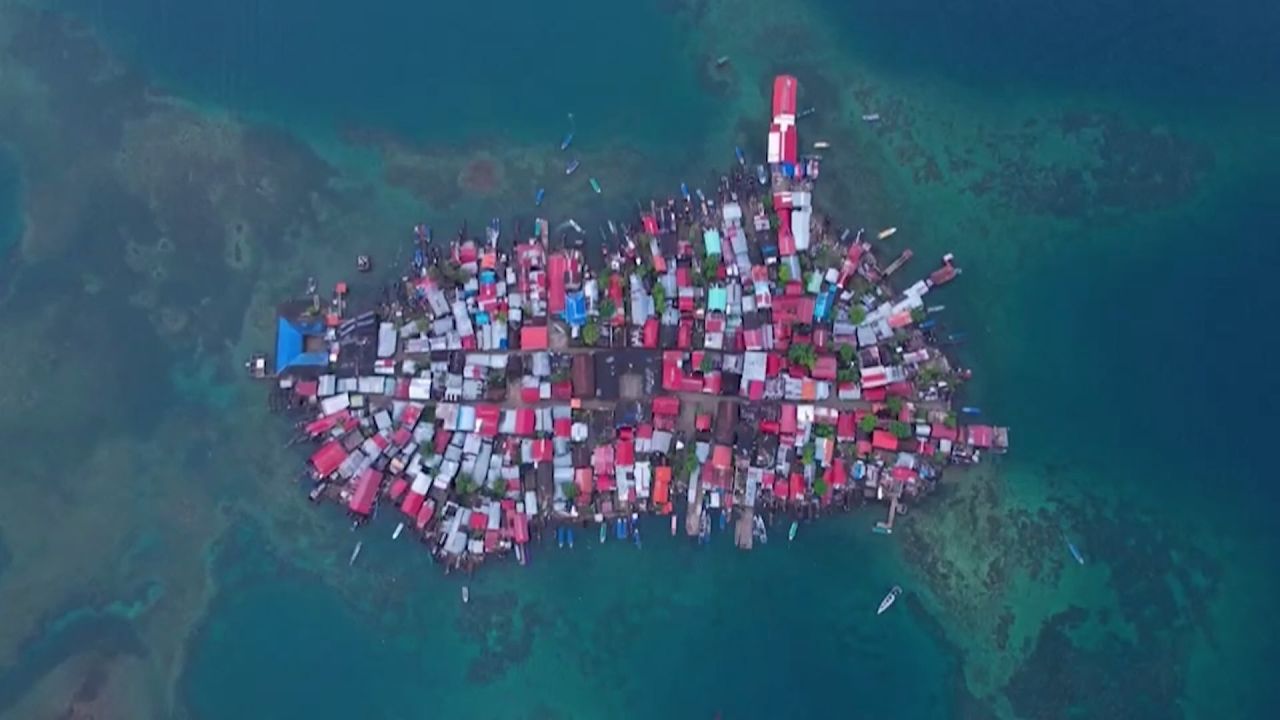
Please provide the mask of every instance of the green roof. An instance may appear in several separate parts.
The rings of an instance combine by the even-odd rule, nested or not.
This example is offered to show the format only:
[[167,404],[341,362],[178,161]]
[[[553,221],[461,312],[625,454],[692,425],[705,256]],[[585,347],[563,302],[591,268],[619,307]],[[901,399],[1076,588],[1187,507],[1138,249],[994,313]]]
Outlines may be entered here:
[[717,230],[712,229],[704,232],[704,236],[705,250],[707,255],[719,256],[721,253],[721,247],[720,236]]
[[727,290],[722,287],[715,287],[710,289],[708,296],[708,311],[725,311],[727,307]]

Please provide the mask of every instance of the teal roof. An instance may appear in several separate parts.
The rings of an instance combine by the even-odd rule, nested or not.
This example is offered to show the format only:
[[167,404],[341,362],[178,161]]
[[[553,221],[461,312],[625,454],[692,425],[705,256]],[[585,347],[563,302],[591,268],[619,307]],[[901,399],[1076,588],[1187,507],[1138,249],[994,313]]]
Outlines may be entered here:
[[727,307],[727,290],[722,287],[712,287],[708,294],[708,311],[725,311]]
[[823,279],[823,275],[818,272],[814,272],[810,275],[807,287],[807,292],[816,294],[821,290]]
[[718,256],[721,254],[721,245],[719,232],[713,229],[704,231],[704,241],[706,254]]

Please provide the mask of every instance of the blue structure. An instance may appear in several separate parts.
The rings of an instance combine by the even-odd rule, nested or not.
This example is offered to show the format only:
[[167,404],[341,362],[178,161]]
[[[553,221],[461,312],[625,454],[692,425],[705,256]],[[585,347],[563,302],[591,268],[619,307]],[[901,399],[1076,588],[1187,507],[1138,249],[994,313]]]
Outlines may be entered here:
[[575,327],[580,327],[586,324],[587,314],[586,298],[582,292],[577,292],[568,295],[566,298],[566,303],[564,315],[566,322]]
[[278,317],[276,350],[275,355],[275,372],[279,374],[290,368],[309,367],[325,368],[328,364],[328,353],[324,351],[314,352],[305,352],[305,337],[323,335],[323,328],[319,321],[300,325],[284,317]]

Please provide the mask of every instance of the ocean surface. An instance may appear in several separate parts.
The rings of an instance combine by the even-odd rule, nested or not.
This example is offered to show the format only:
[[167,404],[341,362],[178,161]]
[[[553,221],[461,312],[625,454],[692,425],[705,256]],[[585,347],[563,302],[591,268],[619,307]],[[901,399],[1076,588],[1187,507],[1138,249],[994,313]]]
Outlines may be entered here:
[[[8,0],[0,8],[0,377],[0,435],[10,440],[0,521],[0,717],[7,718],[734,718],[1269,718],[1280,702],[1268,672],[1280,661],[1274,486],[1268,428],[1279,400],[1270,319],[1280,305],[1280,214],[1275,213],[1280,9],[1262,2],[1003,2],[682,0],[437,3],[377,0],[357,6],[325,1]],[[546,186],[551,220],[623,218],[637,200],[712,181],[740,145],[760,161],[773,73],[799,77],[802,142],[830,140],[818,204],[840,225],[901,228],[881,256],[914,249],[904,280],[922,276],[943,252],[954,252],[964,276],[937,294],[947,328],[965,336],[955,355],[976,374],[963,400],[1012,430],[1013,451],[997,463],[953,476],[888,539],[868,532],[880,509],[803,525],[797,540],[738,553],[724,534],[702,549],[647,523],[644,548],[581,537],[573,551],[535,546],[530,566],[492,565],[469,580],[471,603],[414,542],[390,540],[395,518],[383,517],[353,534],[337,508],[314,508],[293,480],[304,455],[240,369],[244,357],[270,343],[272,307],[314,277],[375,291],[376,279],[353,277],[353,255],[371,251],[381,270],[403,260],[413,223],[429,221],[441,236],[496,215],[528,227],[535,189]],[[875,605],[892,584],[906,588],[903,603],[877,619]],[[354,541],[365,541],[359,564],[346,566]],[[1085,566],[1070,559],[1066,538],[1083,549]],[[571,127],[577,134],[570,154],[557,149]],[[569,154],[584,168],[564,179]]]

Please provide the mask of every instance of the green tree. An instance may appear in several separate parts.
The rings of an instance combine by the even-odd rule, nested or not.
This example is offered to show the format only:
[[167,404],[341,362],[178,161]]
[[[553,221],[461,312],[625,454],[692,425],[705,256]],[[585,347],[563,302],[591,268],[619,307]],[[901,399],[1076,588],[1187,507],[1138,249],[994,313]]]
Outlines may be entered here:
[[456,489],[459,495],[465,497],[473,494],[476,490],[476,484],[473,478],[468,473],[460,473],[456,479]]
[[779,265],[778,272],[778,282],[782,284],[788,283],[791,279],[791,273],[788,265],[784,263]]
[[813,345],[790,345],[787,355],[789,362],[811,369],[816,361],[816,352]]
[[909,439],[913,434],[913,430],[909,424],[894,420],[890,424],[891,431],[898,439]]
[[701,271],[704,278],[708,282],[716,278],[718,270],[720,264],[718,255],[708,255],[701,261]]
[[571,482],[561,483],[562,492],[571,503],[579,496],[580,490],[579,486],[575,483]]
[[944,425],[949,428],[955,428],[959,422],[955,413],[948,413],[944,420]]
[[598,308],[600,316],[606,319],[612,318],[616,312],[616,306],[612,299],[608,298],[605,298],[600,301]]
[[847,367],[852,365],[856,359],[856,349],[851,344],[842,344],[838,346],[837,351],[841,364]]
[[652,295],[658,313],[661,313],[666,307],[666,292],[664,287],[660,284],[655,284]]
[[835,432],[834,426],[827,424],[818,424],[814,429],[814,433],[817,437],[824,438],[830,438],[834,436]]
[[866,320],[866,310],[860,305],[854,305],[851,309],[849,314],[850,316],[850,322],[855,325],[860,325]]
[[582,331],[582,338],[585,345],[590,346],[595,346],[600,338],[600,330],[598,325],[593,321],[585,324]]
[[904,403],[903,399],[900,397],[895,395],[888,398],[886,402],[887,407],[895,418],[899,416]]
[[815,447],[813,443],[806,444],[802,452],[802,463],[807,466],[813,464],[815,452]]
[[711,372],[714,368],[714,362],[712,356],[709,354],[704,354],[700,363],[699,368],[701,372],[706,373]]
[[824,478],[819,477],[814,481],[813,489],[815,496],[820,497],[825,496],[828,490],[828,486]]
[[843,383],[854,382],[857,378],[857,370],[850,367],[838,369],[836,378],[838,382]]
[[868,413],[859,420],[858,427],[865,433],[870,433],[875,430],[877,423],[877,418],[872,414]]
[[923,307],[916,307],[911,312],[911,318],[915,323],[923,322],[928,315]]

